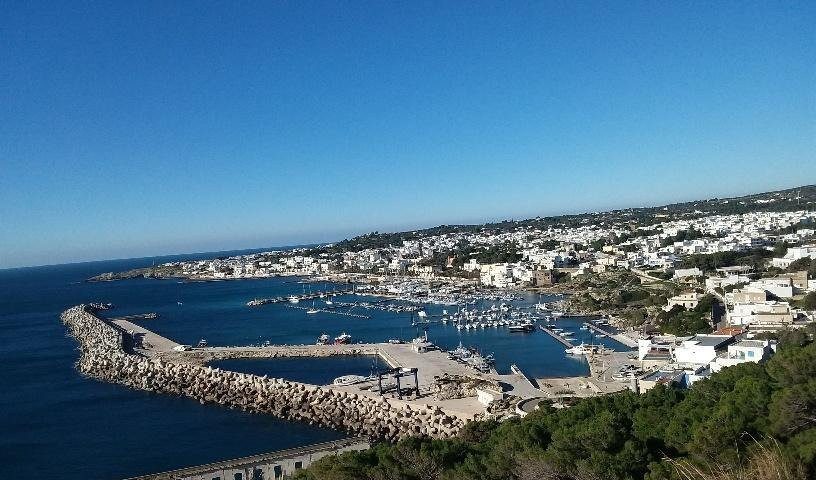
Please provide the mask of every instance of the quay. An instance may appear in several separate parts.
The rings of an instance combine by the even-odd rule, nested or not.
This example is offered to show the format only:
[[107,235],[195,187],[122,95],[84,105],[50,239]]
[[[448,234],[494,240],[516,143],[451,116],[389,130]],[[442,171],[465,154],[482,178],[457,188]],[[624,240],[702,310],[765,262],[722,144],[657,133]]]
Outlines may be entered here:
[[539,325],[539,328],[543,331],[547,333],[555,339],[561,343],[568,348],[572,348],[575,346],[552,330],[548,328],[543,325]]
[[637,342],[629,337],[625,335],[620,334],[616,334],[603,329],[591,322],[584,322],[591,330],[606,335],[616,341],[630,348],[634,348],[638,346]]
[[307,467],[315,461],[326,456],[335,455],[346,452],[364,450],[370,448],[370,441],[363,437],[355,437],[305,446],[207,464],[130,478],[125,480],[245,480],[290,478],[299,470]]

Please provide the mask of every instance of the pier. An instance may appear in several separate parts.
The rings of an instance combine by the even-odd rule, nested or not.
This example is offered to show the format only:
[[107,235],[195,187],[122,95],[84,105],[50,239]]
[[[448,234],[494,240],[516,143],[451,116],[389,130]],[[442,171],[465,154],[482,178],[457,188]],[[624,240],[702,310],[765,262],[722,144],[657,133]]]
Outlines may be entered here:
[[584,322],[591,330],[606,335],[610,338],[630,348],[634,348],[638,345],[636,341],[625,335],[612,333],[603,329],[591,322]]
[[301,301],[316,300],[316,299],[329,297],[335,295],[341,295],[354,293],[354,289],[345,289],[347,290],[331,291],[323,291],[312,293],[306,293],[298,295],[283,296],[268,298],[253,299],[245,304],[248,306],[259,306],[268,304],[289,302],[296,303],[291,301],[296,298],[298,302]]
[[113,321],[120,320],[127,321],[133,321],[150,320],[158,318],[158,314],[154,312],[149,312],[149,313],[129,315],[117,317],[113,317],[108,320]]
[[543,325],[539,325],[539,328],[550,335],[558,341],[568,348],[572,348],[575,346],[555,332],[548,328]]
[[[332,314],[351,317],[356,318],[366,319],[370,319],[370,316],[359,314],[349,312],[339,311],[335,309],[314,309],[315,312]],[[287,304],[283,305],[288,308],[301,310],[306,311],[312,309],[309,307],[305,307],[296,305]]]

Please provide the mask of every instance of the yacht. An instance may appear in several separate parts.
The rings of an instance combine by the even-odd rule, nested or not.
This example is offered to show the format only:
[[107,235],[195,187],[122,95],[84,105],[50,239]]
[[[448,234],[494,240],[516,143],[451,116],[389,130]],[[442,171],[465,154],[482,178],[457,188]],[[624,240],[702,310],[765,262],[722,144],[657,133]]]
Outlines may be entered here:
[[208,346],[208,344],[206,340],[202,338],[198,343],[197,346],[199,348],[203,348]]
[[331,339],[329,335],[325,334],[323,334],[317,339],[317,344],[321,345],[325,345],[329,344]]
[[531,323],[523,323],[525,324],[513,325],[512,325],[508,328],[509,332],[533,332],[535,328],[533,324]]
[[299,301],[299,297],[295,295],[293,295],[287,298],[290,303],[298,303]]
[[566,353],[572,355],[585,355],[593,353],[596,351],[596,347],[592,345],[587,345],[581,342],[581,344],[564,350]]
[[334,339],[334,344],[346,344],[351,343],[352,337],[344,332],[342,334]]

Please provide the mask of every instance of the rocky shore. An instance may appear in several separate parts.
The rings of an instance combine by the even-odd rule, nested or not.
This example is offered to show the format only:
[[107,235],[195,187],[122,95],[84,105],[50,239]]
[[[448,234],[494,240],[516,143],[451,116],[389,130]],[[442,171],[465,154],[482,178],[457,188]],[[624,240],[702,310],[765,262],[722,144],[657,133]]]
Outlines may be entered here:
[[304,422],[345,431],[352,434],[393,441],[404,437],[420,435],[441,438],[453,435],[464,426],[465,420],[431,405],[418,405],[381,397],[372,397],[280,379],[226,371],[199,365],[169,362],[160,358],[150,358],[125,351],[129,341],[128,334],[95,315],[102,305],[79,305],[62,312],[61,319],[79,344],[80,355],[77,365],[78,370],[87,376],[151,392],[181,395],[196,399],[202,403],[212,403],[253,412],[266,413],[284,419]]

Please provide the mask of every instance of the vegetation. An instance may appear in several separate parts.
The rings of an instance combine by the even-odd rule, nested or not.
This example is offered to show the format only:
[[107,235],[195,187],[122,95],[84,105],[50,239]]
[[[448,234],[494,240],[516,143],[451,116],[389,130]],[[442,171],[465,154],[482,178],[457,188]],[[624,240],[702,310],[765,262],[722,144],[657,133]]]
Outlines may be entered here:
[[712,329],[710,324],[714,298],[712,295],[704,295],[695,308],[688,310],[684,307],[677,305],[667,312],[663,311],[658,316],[658,323],[662,333],[682,336],[700,333],[710,333]]
[[[800,344],[788,343],[766,364],[747,363],[727,368],[687,390],[660,386],[640,395],[630,392],[580,400],[572,407],[557,410],[543,403],[540,410],[521,420],[471,422],[457,437],[444,440],[412,438],[394,444],[380,444],[367,451],[346,453],[321,459],[296,476],[302,480],[321,479],[344,480],[360,479],[451,480],[482,479],[488,480],[521,479],[697,479],[766,478],[799,480],[815,474],[816,440],[816,345],[806,338]],[[778,476],[762,476],[771,471]]]
[[765,249],[753,249],[742,252],[732,251],[727,251],[710,254],[695,254],[687,256],[680,262],[681,268],[699,268],[705,272],[713,271],[717,268],[730,266],[743,265],[751,266],[755,270],[760,270],[764,269],[768,259],[773,256],[773,252]]

